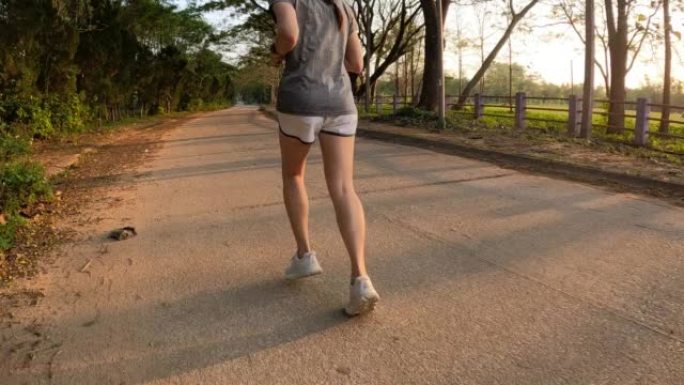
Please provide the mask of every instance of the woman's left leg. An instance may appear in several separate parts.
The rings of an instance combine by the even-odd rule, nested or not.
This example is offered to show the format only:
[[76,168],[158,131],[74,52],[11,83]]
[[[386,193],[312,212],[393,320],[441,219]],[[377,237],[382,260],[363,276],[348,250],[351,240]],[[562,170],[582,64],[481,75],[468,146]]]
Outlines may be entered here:
[[309,239],[308,226],[309,203],[304,180],[306,161],[311,145],[303,143],[297,139],[286,136],[281,132],[280,135],[280,143],[282,164],[283,195],[286,209],[293,233],[297,246],[297,255],[300,257],[311,251]]

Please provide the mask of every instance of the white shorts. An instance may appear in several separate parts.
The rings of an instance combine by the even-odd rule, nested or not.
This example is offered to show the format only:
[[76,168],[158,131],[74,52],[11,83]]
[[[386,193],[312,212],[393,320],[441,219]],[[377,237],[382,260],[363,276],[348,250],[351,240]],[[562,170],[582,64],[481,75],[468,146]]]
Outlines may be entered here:
[[283,135],[297,139],[306,144],[310,144],[314,143],[319,133],[348,137],[354,136],[356,132],[358,121],[358,114],[352,114],[328,117],[316,116],[304,116],[288,114],[278,112],[278,119],[280,127],[280,131]]

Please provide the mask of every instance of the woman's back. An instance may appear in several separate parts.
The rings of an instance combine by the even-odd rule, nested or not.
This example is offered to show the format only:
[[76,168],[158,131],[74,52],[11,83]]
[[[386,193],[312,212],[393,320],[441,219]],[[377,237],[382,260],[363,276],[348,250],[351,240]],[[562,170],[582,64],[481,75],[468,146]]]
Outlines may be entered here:
[[299,39],[296,46],[286,57],[285,70],[280,84],[277,107],[278,111],[291,114],[313,116],[336,116],[356,113],[350,80],[344,66],[345,52],[349,35],[358,31],[351,9],[343,0],[274,0],[273,3],[282,2],[290,3],[295,7],[299,29]]

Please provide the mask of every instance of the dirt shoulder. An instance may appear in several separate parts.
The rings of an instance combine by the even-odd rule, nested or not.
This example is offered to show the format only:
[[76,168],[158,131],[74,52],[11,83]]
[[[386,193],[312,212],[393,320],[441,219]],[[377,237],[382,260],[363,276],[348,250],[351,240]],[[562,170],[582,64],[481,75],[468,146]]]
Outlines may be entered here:
[[501,132],[494,130],[432,132],[425,129],[363,120],[359,123],[359,134],[366,137],[421,147],[465,157],[488,161],[503,167],[561,177],[585,183],[606,186],[617,191],[628,191],[646,194],[658,197],[680,206],[684,206],[684,167],[676,161],[666,160],[648,152],[627,148],[623,145],[597,144],[589,145],[580,141],[521,132],[522,133]]
[[45,266],[53,261],[55,247],[69,241],[78,232],[78,228],[99,219],[95,217],[84,218],[81,214],[84,209],[94,202],[101,200],[126,171],[139,165],[152,155],[161,144],[160,139],[164,134],[184,121],[192,118],[196,115],[184,115],[175,117],[123,126],[104,132],[83,134],[68,141],[37,144],[31,158],[44,164],[50,176],[54,191],[54,199],[50,202],[41,203],[27,210],[28,224],[17,233],[16,246],[5,252],[4,263],[0,265],[0,310],[0,321],[11,316],[11,307],[35,304],[41,293],[22,288],[21,279],[27,279],[46,271]]

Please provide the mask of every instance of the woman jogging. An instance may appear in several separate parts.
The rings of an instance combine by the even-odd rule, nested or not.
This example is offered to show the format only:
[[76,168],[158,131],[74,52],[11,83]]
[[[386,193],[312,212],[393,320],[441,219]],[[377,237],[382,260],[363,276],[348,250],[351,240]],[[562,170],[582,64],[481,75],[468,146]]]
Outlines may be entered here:
[[271,48],[273,65],[279,65],[284,59],[285,67],[278,93],[277,108],[280,127],[280,139],[284,201],[298,249],[285,273],[285,277],[292,280],[320,274],[322,270],[310,245],[308,229],[308,198],[304,182],[305,164],[311,145],[319,138],[323,159],[326,182],[334,207],[339,228],[351,261],[350,300],[344,311],[350,316],[359,315],[372,310],[379,298],[368,276],[365,265],[365,227],[364,210],[353,186],[354,140],[358,119],[348,73],[360,74],[363,69],[363,55],[356,22],[351,9],[343,0],[271,0],[271,8],[277,24],[276,39]]

